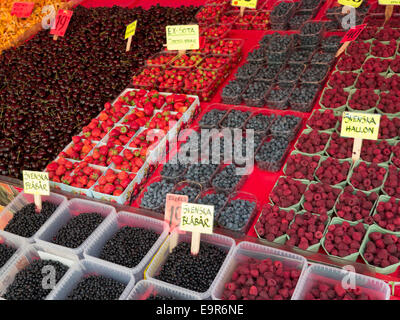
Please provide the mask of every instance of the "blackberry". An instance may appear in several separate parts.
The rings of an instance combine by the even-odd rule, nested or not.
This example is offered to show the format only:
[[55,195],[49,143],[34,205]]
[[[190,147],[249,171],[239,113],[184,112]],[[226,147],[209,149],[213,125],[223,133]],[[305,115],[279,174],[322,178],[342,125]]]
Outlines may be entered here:
[[112,279],[101,276],[97,276],[91,275],[85,277],[81,280],[67,297],[68,300],[117,300],[122,294],[125,289],[126,285],[122,283]]
[[260,66],[257,64],[256,64],[247,63],[240,67],[239,67],[235,75],[236,79],[243,80],[248,80],[254,76],[257,72]]
[[44,289],[42,283],[43,279],[46,274],[41,272],[45,266],[52,266],[55,270],[55,279],[57,284],[68,270],[68,267],[57,261],[49,260],[43,260],[39,259],[33,261],[27,266],[18,272],[15,276],[14,280],[11,285],[9,285],[3,297],[4,299],[11,300],[44,300],[50,293],[53,289]]
[[282,67],[282,64],[269,64],[262,68],[260,68],[255,77],[256,80],[261,81],[271,82],[275,79]]
[[200,244],[200,249],[198,255],[194,256],[191,253],[191,243],[183,242],[178,244],[168,256],[165,262],[162,266],[159,274],[156,279],[163,281],[191,290],[198,292],[204,292],[208,290],[219,271],[226,257],[226,253],[221,249],[214,245],[202,242]]
[[33,236],[50,217],[58,207],[57,205],[47,201],[42,202],[42,209],[39,214],[36,211],[36,205],[32,203],[25,206],[14,214],[12,218],[4,229],[5,231],[18,235],[22,237],[29,238]]
[[96,229],[105,219],[101,214],[97,213],[82,213],[77,216],[73,217],[67,224],[60,228],[51,242],[65,247],[72,248],[76,248],[80,246]]
[[135,227],[124,226],[115,233],[113,237],[106,242],[98,258],[129,268],[133,268],[136,267],[150,250],[159,237],[159,234],[151,230]]

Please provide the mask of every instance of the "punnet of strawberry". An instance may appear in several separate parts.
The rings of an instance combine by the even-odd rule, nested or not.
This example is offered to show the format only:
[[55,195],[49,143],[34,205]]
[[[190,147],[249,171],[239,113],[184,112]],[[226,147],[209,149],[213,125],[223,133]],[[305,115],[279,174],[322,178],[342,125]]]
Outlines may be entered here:
[[62,183],[78,188],[87,189],[91,188],[97,181],[102,174],[101,170],[95,168],[90,165],[85,161],[81,161],[77,166],[71,175],[67,175],[62,179]]
[[99,141],[113,128],[114,124],[114,122],[110,119],[106,121],[101,121],[97,118],[93,119],[92,119],[88,125],[83,127],[82,130],[84,138],[89,140],[92,141]]
[[185,113],[193,103],[195,100],[195,98],[184,94],[172,94],[167,96],[166,97],[166,106],[164,106],[163,110],[169,111],[173,111],[183,113]]
[[63,178],[66,176],[69,176],[78,165],[80,163],[76,162],[73,162],[68,160],[63,157],[59,157],[58,159],[49,163],[46,169],[49,175],[49,179],[54,182],[61,183]]
[[166,133],[171,129],[172,129],[182,116],[182,113],[179,112],[177,113],[169,111],[163,111],[156,113],[154,117],[151,120],[146,126],[150,129],[160,129],[164,131]]
[[98,179],[98,184],[94,187],[94,191],[97,192],[106,194],[114,196],[119,196],[123,193],[135,176],[135,174],[124,171],[118,172],[111,169],[108,169],[105,174]]
[[121,145],[123,146],[127,144],[135,134],[137,132],[136,131],[127,126],[117,126],[109,133],[108,142],[112,143],[116,145]]
[[100,166],[107,167],[112,163],[112,161],[113,157],[118,155],[123,149],[124,148],[120,145],[116,145],[112,142],[108,142],[107,144],[100,145],[93,149],[93,152],[84,159],[84,161],[88,162],[88,163]]
[[60,157],[62,157],[75,160],[83,160],[96,144],[91,142],[90,140],[84,139],[83,139],[79,136],[73,136],[72,139],[72,146],[71,146],[64,151],[59,154]]
[[145,127],[146,125],[150,120],[153,115],[154,109],[152,108],[146,108],[146,112],[143,110],[135,108],[135,109],[125,116],[122,121],[121,124],[125,126],[129,126],[131,130],[136,131],[140,129],[141,127]]
[[114,155],[111,160],[114,165],[115,165],[115,169],[134,173],[138,172],[145,162],[147,155],[147,148],[135,149],[127,149],[129,148],[123,150],[122,154]]

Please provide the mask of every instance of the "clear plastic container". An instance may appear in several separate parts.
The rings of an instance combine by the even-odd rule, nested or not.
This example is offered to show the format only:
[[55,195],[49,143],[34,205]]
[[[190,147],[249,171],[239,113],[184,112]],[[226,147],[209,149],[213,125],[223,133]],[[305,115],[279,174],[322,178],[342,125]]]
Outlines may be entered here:
[[[157,53],[150,57],[152,58],[146,60],[146,65],[150,67],[159,67],[166,68],[169,63],[174,60],[177,56],[177,52],[159,52]],[[162,56],[167,56],[168,58],[168,59],[165,63],[161,64],[153,63],[154,62],[149,63],[150,61],[160,57]]]
[[34,237],[48,225],[52,217],[53,217],[66,205],[67,201],[66,197],[58,194],[52,193],[48,196],[41,196],[42,202],[47,201],[58,205],[58,208],[54,211],[52,215],[31,238],[27,238],[4,231],[4,229],[8,224],[13,217],[16,212],[20,210],[25,206],[29,204],[34,203],[34,195],[21,192],[18,196],[11,201],[0,213],[0,235],[11,236],[29,243],[34,243]]
[[[199,58],[199,60],[194,64],[189,66],[185,66],[175,65],[174,63],[179,60],[182,56],[178,55],[176,58],[169,62],[168,67],[173,68],[186,70],[190,70],[194,69],[202,62],[204,55],[205,54],[197,53],[186,53],[185,55],[189,57],[195,56]],[[167,90],[166,92],[168,92]]]
[[[88,243],[83,253],[84,258],[89,261],[93,261],[111,268],[117,267],[126,272],[133,274],[136,279],[141,279],[145,268],[168,235],[169,228],[167,223],[159,220],[144,216],[138,215],[133,213],[120,211],[117,215],[112,215],[112,218],[108,220],[105,224],[99,227],[95,232]],[[99,257],[107,241],[111,239],[119,229],[126,226],[147,229],[155,232],[160,235],[147,254],[143,258],[137,266],[130,268],[101,259]]]
[[20,253],[23,249],[28,243],[25,239],[12,234],[5,233],[1,231],[0,232],[0,244],[4,244],[12,248],[17,250],[3,266],[0,266],[0,278],[3,274],[8,268],[16,256],[20,254]]
[[[36,234],[34,238],[37,243],[46,247],[46,252],[58,255],[75,261],[82,257],[83,252],[98,229],[102,226],[106,224],[109,219],[113,219],[111,217],[117,213],[114,207],[101,203],[80,199],[72,199],[61,208],[58,210],[57,214],[52,216],[46,224],[45,228],[43,228]],[[89,213],[94,212],[101,214],[105,218],[101,224],[97,228],[78,248],[68,248],[51,242],[59,230],[64,226],[73,218],[83,213]]]
[[362,291],[374,297],[374,300],[389,300],[390,296],[390,287],[383,281],[378,279],[355,273],[350,273],[352,272],[343,269],[330,267],[318,264],[313,264],[305,271],[298,284],[295,292],[293,296],[293,300],[305,300],[307,294],[313,286],[315,284],[320,281],[328,284],[335,285],[346,279],[353,274],[355,278],[355,282],[356,286],[361,288]]
[[[224,38],[228,35],[232,28],[232,23],[219,23],[215,24],[207,25],[204,27],[202,34],[201,32],[201,36],[208,38],[212,40],[218,40],[222,38]],[[207,29],[212,27],[215,28],[219,29],[221,28],[225,28],[225,32],[217,36],[212,35],[208,34],[206,36]]]
[[7,289],[13,282],[17,273],[22,270],[35,260],[43,259],[48,260],[56,260],[70,268],[59,281],[54,288],[44,300],[51,300],[51,295],[59,288],[61,284],[68,276],[72,269],[76,264],[74,261],[62,258],[56,255],[47,254],[47,246],[45,245],[32,244],[23,247],[19,250],[18,254],[13,256],[13,257],[8,263],[8,265],[4,272],[0,278],[0,296],[4,295]]
[[281,261],[284,267],[301,270],[301,273],[295,290],[291,299],[293,300],[296,294],[299,289],[299,285],[303,277],[307,267],[307,260],[302,256],[285,251],[249,242],[241,242],[234,250],[219,276],[217,277],[216,284],[212,291],[212,300],[219,300],[222,298],[225,284],[230,281],[232,274],[239,264],[246,261],[250,258],[261,260],[270,259],[274,261]]
[[157,295],[174,298],[174,300],[200,300],[200,298],[197,294],[189,293],[180,289],[173,287],[167,283],[155,282],[151,280],[142,280],[136,284],[134,288],[129,295],[126,300],[147,300],[150,295]]
[[50,300],[67,300],[68,296],[85,276],[91,275],[89,276],[98,275],[113,279],[126,285],[125,289],[119,298],[119,300],[125,300],[126,298],[133,288],[135,284],[135,279],[133,275],[118,267],[112,268],[108,266],[91,261],[83,260],[77,265],[73,267],[70,271],[59,283],[56,289],[48,296]]
[[[171,288],[177,289],[190,294],[198,295],[202,300],[205,299],[210,298],[212,290],[216,284],[217,280],[221,277],[222,271],[227,264],[230,257],[235,246],[235,242],[232,238],[217,234],[201,234],[201,241],[217,246],[226,252],[226,256],[225,260],[217,274],[215,279],[207,291],[201,293],[197,292],[171,284],[169,284]],[[161,281],[155,278],[159,275],[162,266],[166,260],[169,254],[169,246],[171,237],[175,236],[177,232],[176,229],[166,240],[149,265],[145,272],[145,279],[152,280],[156,283],[165,284],[166,282]],[[178,244],[182,242],[190,242],[192,234],[189,231],[188,233],[179,235],[179,239],[177,243]]]

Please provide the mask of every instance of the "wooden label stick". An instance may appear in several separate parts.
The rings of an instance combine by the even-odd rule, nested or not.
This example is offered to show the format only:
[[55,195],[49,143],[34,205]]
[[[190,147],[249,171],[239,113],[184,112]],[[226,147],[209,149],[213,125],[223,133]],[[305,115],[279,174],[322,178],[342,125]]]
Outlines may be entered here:
[[359,25],[349,29],[348,31],[342,39],[341,42],[343,44],[339,49],[336,54],[336,58],[337,57],[343,53],[352,41],[356,40],[366,26],[366,24],[362,24],[364,25]]
[[137,25],[137,20],[135,20],[135,21],[128,25],[125,32],[125,40],[128,39],[126,48],[126,52],[129,52],[131,48],[132,38],[135,34]]
[[41,195],[46,195],[46,196],[50,195],[49,177],[48,172],[40,172],[23,170],[23,174],[24,194],[34,194],[34,201],[37,208],[40,213],[42,206],[42,202]]
[[245,7],[241,6],[240,9],[240,16],[243,17],[245,9]]
[[131,35],[128,39],[126,48],[126,52],[129,52],[131,48],[132,38],[132,37]]
[[352,157],[353,162],[357,161],[360,157],[362,146],[363,139],[359,138],[354,138],[353,146]]
[[191,251],[192,255],[197,255],[199,251],[200,245],[200,239],[201,233],[211,234],[213,233],[214,211],[214,206],[205,205],[189,203],[182,203],[180,230],[192,232],[192,236]]
[[335,56],[336,57],[340,56],[347,48],[350,44],[350,41],[345,42],[341,47],[340,47]]
[[166,194],[166,201],[164,219],[169,225],[169,232],[171,235],[169,246],[169,252],[171,253],[176,246],[178,242],[179,238],[179,232],[171,233],[175,228],[179,226],[180,222],[180,219],[182,203],[188,203],[188,196],[186,195]]
[[191,254],[193,255],[197,255],[199,253],[200,247],[200,241],[201,233],[199,232],[192,232],[191,249]]
[[34,201],[37,208],[39,212],[42,210],[42,203],[41,196],[36,194],[34,194]]
[[391,17],[393,13],[394,7],[394,5],[388,5],[387,7],[386,5],[385,14],[385,20],[384,25],[388,22]]
[[185,55],[186,54],[186,50],[178,50],[179,57],[180,56]]

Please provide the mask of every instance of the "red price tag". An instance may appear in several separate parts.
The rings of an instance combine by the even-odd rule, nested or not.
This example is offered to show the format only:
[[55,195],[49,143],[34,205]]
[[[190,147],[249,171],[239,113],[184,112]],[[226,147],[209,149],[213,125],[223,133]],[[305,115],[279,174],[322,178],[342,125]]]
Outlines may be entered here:
[[11,15],[14,15],[20,18],[28,18],[32,13],[35,3],[31,2],[14,2],[13,5],[11,13]]
[[353,41],[357,39],[366,26],[366,24],[362,24],[354,27],[349,30],[342,39],[341,42],[342,43]]
[[67,29],[73,13],[73,11],[65,10],[59,10],[56,17],[55,23],[55,27],[51,29],[50,34],[52,34],[58,36],[64,36]]
[[175,227],[180,225],[180,216],[182,203],[188,202],[188,196],[184,195],[167,194],[166,199],[165,211],[164,220],[168,223],[170,227],[170,231],[172,231]]

